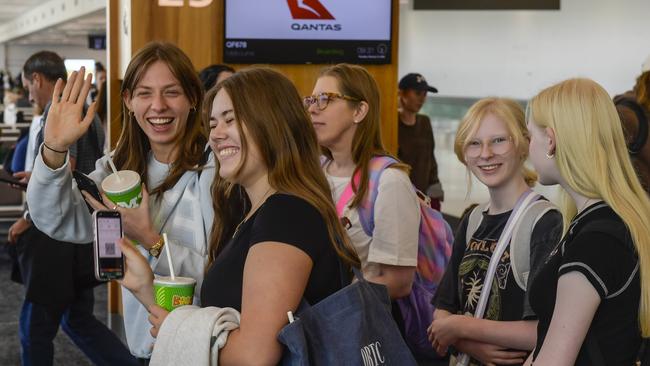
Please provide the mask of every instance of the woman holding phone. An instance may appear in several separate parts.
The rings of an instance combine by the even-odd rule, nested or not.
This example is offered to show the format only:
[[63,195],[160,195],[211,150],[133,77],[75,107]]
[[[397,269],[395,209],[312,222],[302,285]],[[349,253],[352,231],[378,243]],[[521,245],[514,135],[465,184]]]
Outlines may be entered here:
[[[197,279],[197,296],[200,291],[207,252],[207,243],[214,216],[210,198],[210,187],[214,173],[214,154],[204,154],[208,137],[198,109],[203,96],[202,87],[190,59],[178,48],[172,44],[155,42],[144,46],[132,59],[127,68],[122,84],[122,132],[111,156],[118,170],[132,170],[139,174],[143,183],[141,204],[136,208],[117,207],[104,195],[103,204],[77,188],[72,182],[67,150],[86,130],[95,110],[93,103],[84,118],[81,108],[90,87],[90,75],[84,81],[84,69],[72,74],[64,89],[60,81],[55,88],[53,102],[45,127],[44,141],[34,167],[33,178],[27,193],[27,199],[33,212],[32,217],[37,226],[55,239],[81,243],[93,241],[93,225],[84,198],[96,209],[110,209],[119,211],[122,217],[125,236],[137,242],[137,250],[145,256],[153,272],[160,275],[169,275],[161,233],[166,232],[170,239],[169,243],[178,274]],[[154,339],[149,336],[148,311],[126,290],[123,294],[124,314],[127,342],[132,353],[139,358],[149,359]],[[99,185],[111,173],[107,156],[97,161],[96,170],[89,175]]]

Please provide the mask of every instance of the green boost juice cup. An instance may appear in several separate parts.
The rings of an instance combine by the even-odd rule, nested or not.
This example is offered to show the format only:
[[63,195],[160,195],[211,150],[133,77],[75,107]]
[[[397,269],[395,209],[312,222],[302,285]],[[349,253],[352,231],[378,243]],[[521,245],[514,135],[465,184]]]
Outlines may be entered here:
[[154,279],[154,291],[156,304],[162,307],[168,311],[171,311],[180,306],[187,305],[191,305],[193,301],[194,290],[196,282],[193,278],[176,276],[174,280],[166,276],[159,276]]
[[101,184],[102,189],[108,198],[118,206],[126,208],[133,208],[138,207],[141,202],[142,198],[141,182],[139,174],[133,171],[127,170],[122,170],[118,172],[120,180],[114,173],[104,179]]

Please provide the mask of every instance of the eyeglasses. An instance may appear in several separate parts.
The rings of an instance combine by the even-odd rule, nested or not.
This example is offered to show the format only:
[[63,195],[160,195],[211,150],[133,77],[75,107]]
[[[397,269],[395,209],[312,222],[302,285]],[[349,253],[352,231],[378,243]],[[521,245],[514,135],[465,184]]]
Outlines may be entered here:
[[303,104],[306,110],[312,105],[315,104],[320,111],[324,110],[333,99],[341,99],[350,101],[359,102],[360,100],[356,98],[349,96],[331,92],[325,92],[310,96],[303,97]]
[[[487,146],[494,155],[503,155],[507,153],[511,150],[512,146],[512,136],[499,136],[491,139],[487,141]],[[468,142],[464,150],[466,157],[471,158],[476,158],[480,156],[483,150],[483,147],[486,142],[477,139],[473,139]]]

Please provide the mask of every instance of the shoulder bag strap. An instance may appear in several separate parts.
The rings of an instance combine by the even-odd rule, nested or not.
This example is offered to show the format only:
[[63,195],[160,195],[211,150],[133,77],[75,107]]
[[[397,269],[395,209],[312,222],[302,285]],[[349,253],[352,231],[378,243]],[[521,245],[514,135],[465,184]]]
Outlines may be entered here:
[[[519,198],[497,242],[497,245],[493,253],[488,267],[479,299],[474,315],[475,318],[482,318],[484,314],[491,290],[491,284],[494,278],[497,266],[504,251],[510,241],[515,224],[520,218],[528,205],[540,197],[531,190],[526,190]],[[459,354],[457,364],[459,366],[468,366],[470,358],[467,354]]]
[[521,218],[514,228],[510,248],[511,267],[515,280],[520,288],[526,292],[527,286],[528,278],[530,271],[530,250],[532,238],[532,234],[536,224],[546,213],[552,210],[559,210],[553,204],[548,201],[540,199],[534,202],[527,207]]
[[476,231],[480,225],[482,221],[483,217],[483,213],[488,207],[489,203],[484,203],[478,205],[470,212],[468,220],[468,224],[466,229],[465,242],[468,243],[472,236]]

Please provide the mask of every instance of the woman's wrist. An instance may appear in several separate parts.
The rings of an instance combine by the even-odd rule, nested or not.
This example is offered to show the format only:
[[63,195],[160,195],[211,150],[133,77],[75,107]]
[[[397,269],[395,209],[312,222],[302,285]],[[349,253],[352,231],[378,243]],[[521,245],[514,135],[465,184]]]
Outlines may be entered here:
[[48,150],[55,153],[62,154],[64,155],[68,153],[69,147],[60,147],[57,145],[43,141],[43,146]]
[[145,247],[148,250],[162,239],[162,237],[159,233],[152,231],[151,232],[144,236],[140,242],[141,245]]
[[67,148],[65,151],[56,149],[48,145],[44,142],[41,149],[41,155],[44,163],[51,169],[55,170],[61,167],[65,164],[68,153]]

